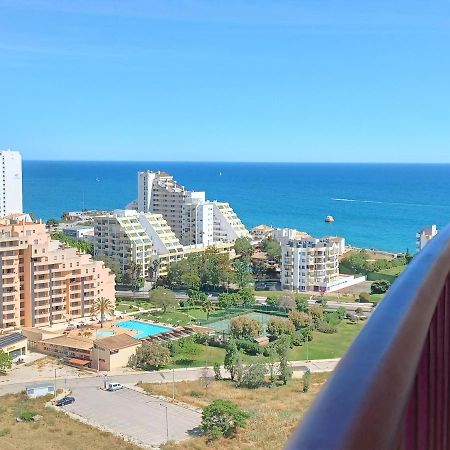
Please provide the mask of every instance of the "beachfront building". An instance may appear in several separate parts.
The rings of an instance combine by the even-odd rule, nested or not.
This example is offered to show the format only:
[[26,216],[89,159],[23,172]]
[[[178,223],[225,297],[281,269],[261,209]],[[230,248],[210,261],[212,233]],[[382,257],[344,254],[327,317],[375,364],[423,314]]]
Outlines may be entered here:
[[254,241],[259,242],[270,237],[272,237],[272,234],[274,230],[274,228],[270,226],[263,224],[262,224],[255,227],[250,230],[250,234]]
[[[149,281],[155,281],[158,277],[166,275],[170,264],[183,258],[190,254],[203,252],[210,246],[201,244],[193,245],[182,245],[170,226],[161,214],[138,212],[134,210],[115,210],[112,214],[96,217],[94,223],[94,255],[99,256],[106,256],[119,263],[122,272],[128,271],[133,263],[140,267],[140,276]],[[218,251],[228,253],[232,252],[233,243],[219,242],[213,245]]]
[[175,181],[172,176],[164,172],[145,171],[138,173],[138,198],[135,204],[138,211],[145,213],[149,212],[162,215],[182,245],[199,245],[208,246],[220,242],[234,242],[238,237],[250,235],[228,203],[206,201],[205,192],[199,191],[190,191]]
[[140,222],[136,211],[130,210],[115,210],[113,213],[96,217],[94,220],[94,256],[105,256],[110,258],[118,263],[123,274],[134,266],[139,267],[140,272],[138,276],[146,277],[150,269],[152,261],[152,241],[145,231]]
[[339,272],[339,257],[341,253],[341,248],[342,242],[336,238],[327,237],[320,239],[311,237],[305,233],[300,233],[295,230],[285,231],[286,237],[280,240],[282,249],[281,282],[283,289],[299,292],[329,292],[339,290],[359,283],[365,280],[365,277],[356,278],[353,276],[341,275]]
[[4,150],[0,150],[0,164],[1,168],[0,177],[0,218],[11,214],[22,213],[22,160],[21,155],[18,151]]
[[416,235],[416,248],[417,252],[421,251],[429,242],[433,237],[437,235],[438,231],[437,227],[436,225],[432,225],[421,229]]
[[58,322],[64,322],[73,318],[89,316],[91,307],[95,300],[103,297],[115,302],[114,275],[100,261],[94,261],[88,254],[80,253],[77,249],[67,247],[57,241],[51,239],[44,224],[31,221],[27,215],[11,215],[0,220],[0,329],[12,330],[21,327],[39,327],[51,325]]

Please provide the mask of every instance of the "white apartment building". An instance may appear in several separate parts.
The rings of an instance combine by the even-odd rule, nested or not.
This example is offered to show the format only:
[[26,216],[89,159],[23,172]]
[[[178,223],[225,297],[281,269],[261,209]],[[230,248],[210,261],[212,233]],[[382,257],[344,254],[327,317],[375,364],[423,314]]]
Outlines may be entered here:
[[438,232],[437,226],[433,224],[433,225],[424,228],[419,231],[416,235],[416,249],[418,252],[422,250],[434,236],[436,236]]
[[147,171],[138,173],[138,189],[137,210],[144,213],[150,212],[162,215],[177,237],[182,245],[211,245],[222,242],[234,242],[238,237],[250,235],[228,203],[206,201],[205,192],[190,191],[175,181],[168,173]]
[[[164,218],[161,214],[138,212],[134,210],[115,210],[112,214],[96,217],[94,221],[94,254],[109,257],[118,262],[123,272],[129,269],[132,263],[138,264],[141,268],[141,276],[148,280],[153,281],[160,276],[165,276],[170,264],[183,258],[190,254],[203,252],[209,247],[205,245],[193,245],[183,246]],[[233,244],[229,243],[218,243],[213,245],[221,252],[231,252]]]
[[22,160],[21,155],[18,151],[4,150],[0,150],[0,159],[1,173],[0,178],[1,182],[0,189],[0,217],[23,212],[22,199]]
[[106,256],[118,262],[122,272],[129,270],[133,263],[141,267],[141,276],[146,277],[151,266],[152,242],[139,221],[136,211],[126,210],[115,210],[113,214],[96,217],[94,219],[94,256]]
[[365,281],[365,277],[356,278],[352,276],[340,275],[339,270],[339,259],[342,249],[342,242],[337,238],[326,237],[321,239],[314,238],[303,233],[297,235],[294,233],[285,233],[292,236],[281,239],[282,255],[281,282],[283,289],[299,292],[329,292],[339,290],[361,282]]

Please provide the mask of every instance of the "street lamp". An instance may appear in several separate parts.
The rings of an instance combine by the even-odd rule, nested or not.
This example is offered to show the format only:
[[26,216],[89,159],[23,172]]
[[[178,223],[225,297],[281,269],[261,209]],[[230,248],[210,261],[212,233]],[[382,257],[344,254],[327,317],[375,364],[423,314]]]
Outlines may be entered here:
[[160,406],[165,408],[165,412],[166,430],[166,443],[170,442],[169,441],[169,433],[168,414],[168,407],[167,405],[162,403],[157,400],[152,400],[145,403],[159,403],[159,407]]

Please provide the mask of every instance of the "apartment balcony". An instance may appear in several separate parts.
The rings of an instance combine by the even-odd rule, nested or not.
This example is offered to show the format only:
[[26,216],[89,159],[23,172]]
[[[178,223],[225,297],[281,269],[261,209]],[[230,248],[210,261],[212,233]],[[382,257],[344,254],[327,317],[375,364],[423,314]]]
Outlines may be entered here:
[[302,423],[287,445],[288,450],[301,449],[354,450],[393,450],[450,449],[449,421],[450,417],[450,226],[447,226],[419,253],[395,282],[384,299],[378,306],[303,419]]

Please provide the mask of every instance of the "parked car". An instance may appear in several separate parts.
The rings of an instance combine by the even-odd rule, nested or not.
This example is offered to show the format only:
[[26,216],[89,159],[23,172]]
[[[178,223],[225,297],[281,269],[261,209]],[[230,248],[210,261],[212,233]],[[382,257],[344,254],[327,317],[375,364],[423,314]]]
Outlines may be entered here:
[[66,396],[56,402],[56,406],[63,406],[74,403],[75,402],[75,398],[74,397]]
[[110,391],[116,391],[124,388],[124,386],[120,383],[116,383],[112,382],[114,383],[109,383],[108,386],[107,390]]

